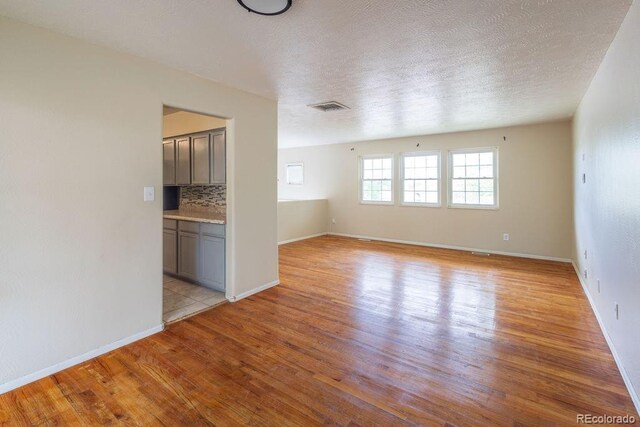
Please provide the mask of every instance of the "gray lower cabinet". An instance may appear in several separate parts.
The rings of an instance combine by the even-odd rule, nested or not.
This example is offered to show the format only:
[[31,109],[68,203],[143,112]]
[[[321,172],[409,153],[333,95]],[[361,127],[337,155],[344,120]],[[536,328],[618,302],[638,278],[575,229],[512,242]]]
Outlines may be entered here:
[[163,268],[164,272],[172,274],[177,274],[177,255],[178,251],[177,232],[176,230],[167,229],[163,229]]
[[225,291],[225,240],[224,238],[203,234],[200,238],[200,265],[198,281],[208,287],[221,291]]
[[176,185],[176,168],[175,145],[175,140],[172,139],[163,141],[163,171],[164,185]]
[[182,231],[178,231],[178,275],[184,277],[194,280],[198,279],[198,257],[200,237],[198,234]]
[[163,232],[163,241],[164,271],[199,283],[209,288],[224,292],[225,288],[225,226],[220,224],[209,224],[186,221],[165,220]]

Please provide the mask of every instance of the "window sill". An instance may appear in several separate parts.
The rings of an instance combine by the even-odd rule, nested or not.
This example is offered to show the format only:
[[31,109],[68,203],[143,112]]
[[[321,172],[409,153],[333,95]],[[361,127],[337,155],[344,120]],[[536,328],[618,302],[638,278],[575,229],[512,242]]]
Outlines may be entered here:
[[428,208],[439,208],[443,206],[439,203],[400,203],[400,206],[405,207],[409,207]]
[[395,202],[385,202],[367,201],[362,201],[362,199],[359,203],[362,205],[373,205],[390,206],[394,206],[395,204]]

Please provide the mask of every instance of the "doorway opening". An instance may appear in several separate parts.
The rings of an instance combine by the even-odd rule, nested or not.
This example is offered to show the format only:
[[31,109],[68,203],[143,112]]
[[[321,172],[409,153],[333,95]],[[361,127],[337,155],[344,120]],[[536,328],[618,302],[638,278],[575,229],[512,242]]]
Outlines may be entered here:
[[165,106],[163,110],[163,294],[163,321],[170,324],[226,303],[226,226],[227,222],[226,153],[227,119]]

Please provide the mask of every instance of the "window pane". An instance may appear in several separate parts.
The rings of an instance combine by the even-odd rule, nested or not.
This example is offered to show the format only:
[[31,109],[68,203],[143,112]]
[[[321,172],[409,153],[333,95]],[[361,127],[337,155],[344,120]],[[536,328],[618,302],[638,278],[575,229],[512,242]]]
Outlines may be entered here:
[[376,181],[372,181],[372,188],[374,191],[378,191],[381,190],[381,181],[377,180]]
[[483,165],[492,165],[493,163],[493,152],[487,152],[485,153],[480,153],[480,164]]
[[437,192],[438,190],[438,185],[437,180],[428,180],[426,183],[426,187],[427,191]]
[[415,159],[414,157],[405,157],[404,160],[404,164],[405,168],[412,168],[414,167]]
[[479,193],[475,192],[468,192],[464,194],[466,194],[465,203],[468,204],[479,204]]
[[480,176],[483,177],[493,177],[493,166],[481,166],[480,169]]
[[465,155],[463,154],[453,154],[453,165],[456,166],[464,166],[465,164]]
[[391,181],[386,180],[388,181],[382,181],[382,190],[385,191],[391,191]]
[[371,159],[364,159],[363,164],[363,169],[367,170],[368,168],[369,170],[373,169],[373,160]]
[[464,204],[465,202],[465,193],[463,192],[453,192],[452,195],[452,202],[456,204]]
[[392,177],[392,173],[391,169],[384,169],[383,171],[382,178],[385,179],[391,179]]
[[373,174],[371,170],[364,170],[363,175],[363,179],[371,179],[373,178]]
[[480,180],[480,191],[489,192],[489,191],[492,192],[493,190],[493,179],[484,179]]
[[470,179],[466,180],[465,190],[468,192],[475,192],[479,191],[479,183],[477,179]]
[[433,168],[437,168],[438,166],[438,156],[434,155],[430,155],[432,156],[427,156],[427,167]]
[[375,190],[371,192],[371,200],[374,201],[379,201],[380,199],[380,191],[376,190]]
[[382,179],[383,177],[383,171],[380,169],[374,169],[372,172],[374,180],[375,179]]
[[477,153],[470,153],[465,155],[466,160],[466,164],[467,166],[474,165],[479,165],[479,154]]
[[427,171],[426,177],[432,179],[437,179],[438,177],[438,169],[436,168],[428,168]]
[[464,191],[465,189],[465,180],[463,180],[457,179],[459,180],[454,179],[453,181],[452,179],[452,190],[455,191]]
[[384,201],[391,201],[391,191],[382,191],[381,194],[381,200]]
[[487,205],[493,205],[494,203],[494,197],[493,192],[481,192],[480,195],[480,204]]
[[411,168],[405,170],[405,178],[414,178],[415,176],[415,169]]
[[390,158],[387,158],[382,160],[383,163],[382,166],[385,169],[391,169],[392,167],[392,162]]
[[382,164],[383,166],[382,159],[372,159],[373,169],[382,169]]
[[427,192],[427,196],[426,202],[429,203],[438,203],[438,197],[437,192]]
[[412,191],[414,188],[414,181],[412,180],[405,180],[404,183],[404,187],[405,191]]
[[415,157],[415,167],[418,168],[422,168],[426,167],[426,157],[424,156],[418,156],[420,157]]
[[414,193],[411,191],[405,191],[404,194],[404,202],[414,202]]
[[463,178],[466,176],[465,167],[461,166],[463,167],[454,167],[453,177],[456,178]]
[[369,181],[364,181],[363,184],[363,190],[366,191],[371,191],[371,182]]
[[426,187],[425,181],[423,180],[419,180],[415,181],[415,190],[418,191],[425,191]]
[[425,168],[421,168],[419,169],[415,169],[415,178],[423,179],[426,178],[426,170]]
[[467,166],[466,169],[466,177],[474,178],[479,177],[479,167],[477,166]]
[[372,200],[372,196],[371,191],[365,190],[367,191],[363,191],[363,200],[368,201]]

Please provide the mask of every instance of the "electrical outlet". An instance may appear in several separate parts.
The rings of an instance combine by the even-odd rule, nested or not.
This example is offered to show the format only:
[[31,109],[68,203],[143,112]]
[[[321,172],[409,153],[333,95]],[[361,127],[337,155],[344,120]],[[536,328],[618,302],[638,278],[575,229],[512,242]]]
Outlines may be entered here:
[[587,259],[588,257],[588,253],[586,249],[584,252],[584,258]]
[[583,275],[586,280],[588,277],[588,273],[586,269],[585,268]]
[[510,235],[508,233],[504,233],[503,236],[503,240],[505,241],[509,241],[510,239]]
[[336,224],[336,219],[334,218],[332,218],[332,224]]
[[153,187],[144,187],[143,194],[143,200],[146,202],[155,200],[155,188]]
[[582,181],[584,185],[586,182],[586,173],[583,173],[582,176]]
[[619,320],[619,306],[617,302],[615,304],[615,310],[616,320]]

